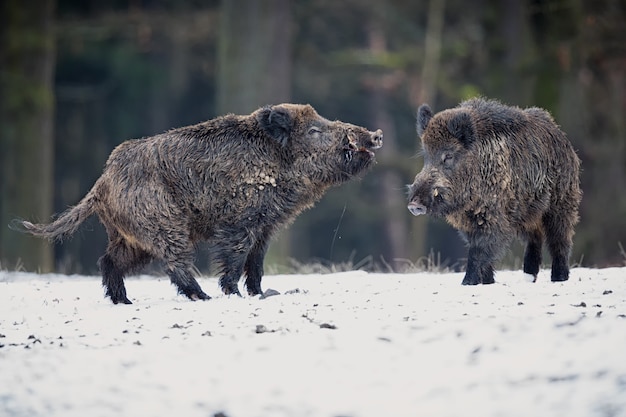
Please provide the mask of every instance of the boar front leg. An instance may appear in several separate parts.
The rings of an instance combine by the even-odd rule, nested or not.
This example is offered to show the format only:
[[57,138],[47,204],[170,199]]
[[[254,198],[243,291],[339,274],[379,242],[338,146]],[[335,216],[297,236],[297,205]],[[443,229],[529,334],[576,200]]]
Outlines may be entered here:
[[254,246],[254,242],[253,235],[246,230],[239,227],[222,229],[215,237],[215,241],[219,242],[214,249],[214,258],[220,267],[220,275],[219,283],[223,293],[226,295],[233,295],[242,296],[238,288],[238,283],[244,271],[248,257]]
[[[209,300],[211,297],[204,293],[200,286],[194,277],[192,272],[193,268],[193,247],[190,241],[186,240],[184,236],[180,234],[179,239],[172,238],[167,242],[168,246],[166,247],[164,259],[167,267],[167,275],[169,276],[171,283],[177,287],[179,293],[194,301],[199,300]],[[174,237],[174,232],[170,234]]]
[[469,247],[467,267],[465,276],[462,282],[463,285],[492,284],[495,282],[494,277],[494,264],[502,252],[502,248],[506,247],[506,242],[496,237],[492,236],[477,235],[469,237]]
[[245,284],[249,295],[252,296],[258,295],[263,293],[261,286],[261,280],[264,274],[263,264],[268,245],[269,237],[269,233],[267,233],[258,239],[256,244],[248,255],[245,266],[246,279]]
[[481,283],[486,284],[491,284],[495,282],[494,277],[494,272],[492,260],[490,254],[485,252],[484,248],[474,247],[470,247],[468,257],[467,268],[466,273],[462,282],[462,285],[477,285]]
[[219,282],[222,292],[226,295],[233,295],[242,296],[238,288],[238,282],[242,275],[244,267],[245,255],[237,253],[238,254],[224,254],[218,258],[222,261],[218,261],[222,266],[222,273]]
[[192,301],[203,300],[209,300],[211,297],[204,293],[191,271],[191,266],[175,263],[175,264],[168,266],[167,273],[170,278],[170,281],[177,287],[179,294],[183,294]]

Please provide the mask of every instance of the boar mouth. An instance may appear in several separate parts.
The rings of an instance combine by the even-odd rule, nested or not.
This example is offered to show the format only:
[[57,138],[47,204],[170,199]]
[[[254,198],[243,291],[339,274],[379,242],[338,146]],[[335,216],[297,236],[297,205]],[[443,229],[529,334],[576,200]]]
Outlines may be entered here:
[[444,217],[454,210],[450,200],[451,192],[449,188],[442,186],[431,186],[423,183],[415,184],[408,185],[409,201],[407,208],[414,216],[418,216],[427,214],[439,217]]
[[[363,139],[363,138],[359,141],[354,132],[350,131],[346,134],[346,142],[343,147],[344,156],[347,162],[351,162],[355,154],[365,154],[369,160],[375,157],[374,151],[382,147],[382,131],[379,130],[373,134],[369,133],[368,137]],[[358,142],[365,142],[363,144]]]
[[369,158],[374,158],[375,154],[372,150],[367,148],[363,146],[358,146],[351,142],[343,147],[344,155],[346,162],[351,162],[353,159],[355,154],[360,153],[366,153]]

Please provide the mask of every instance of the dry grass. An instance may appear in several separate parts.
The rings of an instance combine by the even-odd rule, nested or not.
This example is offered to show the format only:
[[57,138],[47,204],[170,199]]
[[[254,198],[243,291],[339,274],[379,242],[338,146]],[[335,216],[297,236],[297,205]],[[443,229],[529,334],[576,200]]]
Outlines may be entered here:
[[0,261],[0,272],[27,272],[26,268],[25,268],[21,258],[17,260],[15,264],[12,268],[6,264],[7,263],[3,264]]
[[454,270],[454,266],[447,265],[442,262],[440,254],[431,251],[428,256],[421,257],[414,261],[409,259],[394,259],[391,263],[382,257],[377,260],[371,255],[364,258],[357,262],[354,259],[355,253],[353,252],[349,259],[340,263],[323,260],[319,260],[312,262],[303,263],[295,259],[289,259],[288,265],[278,265],[276,264],[267,266],[266,273],[271,275],[280,274],[326,274],[351,271],[363,271],[381,273],[406,273],[429,272],[449,272]]

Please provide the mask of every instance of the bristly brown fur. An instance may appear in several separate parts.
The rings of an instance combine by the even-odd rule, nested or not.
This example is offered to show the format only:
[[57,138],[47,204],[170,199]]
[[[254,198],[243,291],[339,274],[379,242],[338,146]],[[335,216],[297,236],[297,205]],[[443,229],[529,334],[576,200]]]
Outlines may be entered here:
[[199,241],[210,241],[214,248],[214,259],[221,267],[220,285],[225,294],[239,294],[237,283],[244,273],[248,294],[260,294],[264,258],[270,238],[282,226],[292,221],[299,213],[319,200],[327,189],[364,173],[375,161],[373,151],[382,145],[382,131],[370,132],[359,126],[324,119],[309,105],[283,104],[261,108],[249,115],[227,115],[195,125],[172,130],[157,136],[124,142],[111,152],[101,177],[78,205],[61,214],[52,224],[39,224],[20,221],[24,230],[34,235],[51,239],[58,239],[73,233],[90,214],[97,214],[107,231],[109,242],[106,252],[99,261],[107,296],[115,303],[128,303],[123,277],[154,259],[164,260],[170,278],[181,293],[194,300],[208,298],[192,275],[194,244]]
[[569,261],[575,225],[578,221],[578,209],[582,196],[579,179],[580,161],[567,138],[547,112],[538,108],[523,109],[507,106],[493,100],[473,99],[462,103],[457,107],[433,115],[428,105],[421,106],[418,113],[418,130],[423,145],[425,165],[409,189],[409,210],[416,215],[425,213],[442,217],[461,232],[469,244],[468,265],[463,284],[494,283],[493,263],[502,256],[504,250],[516,235],[527,242],[524,263],[524,272],[537,276],[541,262],[541,249],[545,239],[553,261],[551,275],[552,281],[563,281],[569,278]]

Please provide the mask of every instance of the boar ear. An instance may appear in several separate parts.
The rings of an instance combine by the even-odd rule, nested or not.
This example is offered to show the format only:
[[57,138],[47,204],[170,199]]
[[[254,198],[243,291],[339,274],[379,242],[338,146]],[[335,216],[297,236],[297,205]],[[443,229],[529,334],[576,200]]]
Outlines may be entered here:
[[417,119],[416,128],[418,135],[421,139],[429,122],[433,115],[432,111],[428,104],[424,104],[419,107],[417,115]]
[[473,143],[475,139],[475,134],[470,116],[468,113],[462,112],[463,113],[454,114],[447,123],[447,127],[451,134],[461,142],[465,147],[469,147]]
[[293,118],[286,108],[279,106],[266,106],[259,111],[256,117],[262,129],[282,146],[286,145],[289,139],[293,126]]

